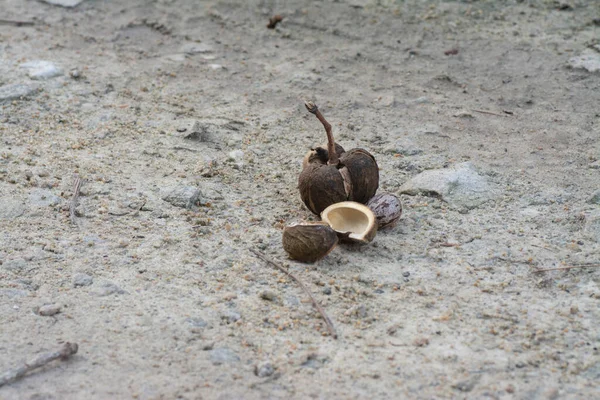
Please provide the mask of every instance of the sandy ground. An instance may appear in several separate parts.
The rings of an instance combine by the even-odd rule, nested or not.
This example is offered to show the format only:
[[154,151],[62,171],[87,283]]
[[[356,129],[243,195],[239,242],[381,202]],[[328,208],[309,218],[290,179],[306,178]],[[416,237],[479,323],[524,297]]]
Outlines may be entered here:
[[[0,19],[34,22],[23,27],[0,23],[0,219],[0,372],[68,342],[78,342],[80,351],[68,361],[56,362],[0,389],[1,399],[161,399],[368,398],[589,399],[599,396],[600,364],[600,268],[581,268],[539,273],[535,270],[600,263],[600,73],[569,67],[569,60],[593,48],[600,37],[600,4],[596,1],[433,1],[351,0],[297,1],[87,0],[71,9],[29,0],[3,0]],[[380,166],[380,191],[399,193],[424,170],[439,174],[465,165],[486,188],[481,202],[439,193],[403,194],[404,214],[396,229],[381,231],[368,247],[340,246],[314,266],[288,261],[280,243],[283,225],[314,218],[301,202],[296,187],[303,153],[326,138],[318,121],[303,108],[305,98],[318,103],[343,147],[364,147],[374,154]],[[312,291],[336,325],[340,338],[335,341],[299,286],[255,257],[248,249],[257,249],[288,266]],[[175,188],[188,188],[189,210],[163,200]],[[68,209],[77,175],[83,179],[73,225]],[[279,12],[285,19],[273,30],[265,28],[269,18]]]

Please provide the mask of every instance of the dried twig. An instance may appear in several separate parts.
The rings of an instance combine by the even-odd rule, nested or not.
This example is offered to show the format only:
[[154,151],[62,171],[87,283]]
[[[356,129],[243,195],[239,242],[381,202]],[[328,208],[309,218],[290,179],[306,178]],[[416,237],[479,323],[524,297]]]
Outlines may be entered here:
[[473,109],[472,111],[474,112],[491,115],[502,117],[506,117],[507,115],[496,113],[489,111],[483,110],[479,110]]
[[60,350],[42,354],[33,360],[25,363],[22,365],[9,370],[0,376],[0,387],[22,377],[29,372],[35,369],[43,366],[57,359],[66,360],[72,355],[77,353],[78,349],[78,344],[65,342]]
[[533,272],[537,273],[550,271],[563,270],[567,270],[579,268],[599,268],[600,264],[595,264],[591,263],[593,264],[581,264],[562,267],[543,269],[538,269],[534,271]]
[[0,19],[0,25],[10,25],[18,27],[25,26],[33,26],[35,22],[31,21],[26,21],[12,20]]
[[74,184],[73,189],[73,195],[71,200],[69,209],[70,211],[70,215],[71,223],[76,226],[76,216],[75,211],[77,204],[78,199],[83,181],[78,175],[76,175]]
[[281,265],[272,260],[262,253],[258,251],[253,249],[248,249],[256,256],[285,274],[296,282],[305,292],[309,297],[313,305],[318,311],[322,317],[325,321],[329,331],[333,338],[337,339],[338,336],[332,321],[327,315],[322,307],[318,303],[315,299],[312,294],[306,286],[294,275],[286,269]]

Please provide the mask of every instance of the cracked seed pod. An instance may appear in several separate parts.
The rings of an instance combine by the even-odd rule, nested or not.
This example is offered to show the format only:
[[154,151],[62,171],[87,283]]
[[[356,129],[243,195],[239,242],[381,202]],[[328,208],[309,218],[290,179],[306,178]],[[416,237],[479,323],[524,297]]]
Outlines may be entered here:
[[[308,164],[316,162],[322,164],[327,164],[329,156],[328,155],[327,144],[320,146],[310,150],[307,152],[303,160],[302,169],[307,168]],[[335,147],[338,157],[342,155],[345,151],[343,147],[337,143],[335,143]]]
[[378,229],[390,228],[394,227],[402,214],[402,205],[400,200],[396,195],[389,193],[379,193],[368,201],[367,206],[374,212],[378,225]]
[[318,215],[326,208],[332,204],[344,201],[353,201],[365,204],[376,193],[379,181],[379,170],[374,157],[367,151],[363,149],[353,149],[345,152],[334,140],[330,125],[325,119],[314,103],[309,102],[305,104],[309,112],[313,113],[324,126],[328,140],[327,150],[319,147],[305,157],[304,167],[299,177],[299,188],[301,197],[305,205],[314,213]]
[[323,222],[304,222],[306,223],[295,224],[285,227],[283,233],[282,241],[284,249],[292,259],[303,262],[312,263],[322,259],[334,249],[338,242],[338,238],[336,232],[327,224]]
[[372,241],[376,234],[378,227],[375,215],[370,208],[360,203],[350,201],[346,201],[331,205],[322,212],[321,217],[324,222],[330,225],[332,229],[336,232],[342,241],[346,241],[358,243],[368,243]]

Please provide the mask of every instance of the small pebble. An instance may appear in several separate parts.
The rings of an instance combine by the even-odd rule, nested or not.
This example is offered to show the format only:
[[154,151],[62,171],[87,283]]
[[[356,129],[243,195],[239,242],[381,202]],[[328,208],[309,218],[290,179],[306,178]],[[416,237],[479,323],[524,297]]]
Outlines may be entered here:
[[202,194],[198,187],[181,185],[177,187],[170,191],[167,195],[163,197],[163,200],[173,205],[173,206],[190,209],[194,208],[200,201]]
[[271,376],[275,371],[274,367],[273,366],[270,362],[266,361],[255,366],[255,370],[254,371],[256,376],[261,377],[261,378]]
[[61,310],[61,306],[57,304],[49,304],[51,305],[46,305],[42,306],[37,309],[37,314],[41,316],[52,316],[59,313]]
[[260,298],[266,300],[271,301],[275,301],[277,298],[277,294],[274,292],[270,290],[265,290],[260,293]]
[[83,273],[76,273],[73,277],[73,286],[76,287],[90,286],[93,282],[93,277],[87,274]]
[[36,60],[21,64],[21,67],[28,70],[28,75],[31,79],[42,80],[50,79],[59,76],[63,74],[62,70],[52,62],[41,60]]
[[228,325],[229,324],[236,322],[241,319],[241,315],[239,313],[232,311],[226,311],[222,313],[221,314],[221,319],[225,321]]
[[403,277],[408,277],[410,276],[410,272],[407,271],[402,273]]

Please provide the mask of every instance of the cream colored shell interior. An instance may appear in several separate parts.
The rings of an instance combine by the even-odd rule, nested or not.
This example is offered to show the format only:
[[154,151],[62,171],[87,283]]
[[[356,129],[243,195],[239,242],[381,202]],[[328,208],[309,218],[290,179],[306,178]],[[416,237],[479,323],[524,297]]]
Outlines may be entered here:
[[349,238],[357,240],[364,240],[368,233],[373,229],[376,222],[374,215],[370,209],[362,204],[354,202],[340,202],[332,205],[323,211],[321,216],[324,222],[326,222],[336,231],[342,233],[350,232]]

